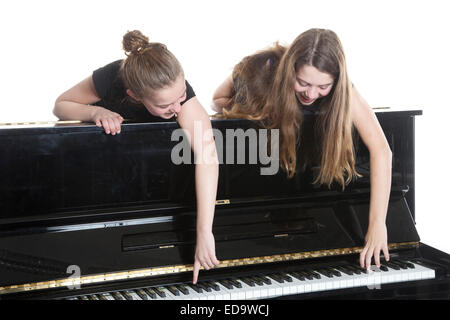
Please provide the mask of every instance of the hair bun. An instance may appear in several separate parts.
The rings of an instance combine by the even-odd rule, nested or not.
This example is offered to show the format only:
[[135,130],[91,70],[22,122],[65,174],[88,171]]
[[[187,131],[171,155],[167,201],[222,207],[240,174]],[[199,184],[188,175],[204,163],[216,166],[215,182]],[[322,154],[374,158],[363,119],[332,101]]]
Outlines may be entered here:
[[138,30],[133,30],[135,31],[128,31],[123,37],[123,48],[127,56],[130,54],[138,54],[142,52],[142,51],[150,46],[149,39],[149,38],[145,36]]

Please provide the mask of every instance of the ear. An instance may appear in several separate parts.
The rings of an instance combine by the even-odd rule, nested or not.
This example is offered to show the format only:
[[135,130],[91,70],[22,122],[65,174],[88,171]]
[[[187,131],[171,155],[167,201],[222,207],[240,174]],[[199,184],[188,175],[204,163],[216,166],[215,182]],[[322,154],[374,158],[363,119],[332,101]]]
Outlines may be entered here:
[[272,59],[271,58],[267,59],[267,60],[265,64],[265,70],[268,71],[269,71],[272,65]]
[[139,102],[140,102],[140,99],[135,95],[137,94],[133,94],[135,93],[129,89],[127,89],[126,92],[130,97]]

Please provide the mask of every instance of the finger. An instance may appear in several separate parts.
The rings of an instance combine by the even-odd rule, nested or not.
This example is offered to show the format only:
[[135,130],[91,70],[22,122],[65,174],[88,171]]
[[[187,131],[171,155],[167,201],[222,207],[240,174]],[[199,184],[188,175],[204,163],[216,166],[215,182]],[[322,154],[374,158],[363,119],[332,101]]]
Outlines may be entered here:
[[375,263],[378,268],[380,267],[380,248],[376,248],[374,251],[374,259]]
[[117,133],[120,134],[121,130],[121,124],[122,120],[121,122],[120,118],[115,118],[116,127],[117,129]]
[[389,261],[390,259],[389,252],[387,244],[384,244],[382,248],[385,260],[385,261]]
[[211,268],[210,264],[207,259],[200,259],[200,263],[202,267],[206,270],[209,270]]
[[193,276],[193,284],[196,284],[198,279],[199,269],[200,271],[200,265],[199,261],[196,260],[194,263]]
[[202,264],[204,268],[208,270],[214,268],[215,265],[213,263],[210,259],[206,259],[202,262],[204,263]]
[[213,256],[212,259],[212,263],[216,266],[220,264],[220,261],[215,257],[217,256]]
[[373,248],[370,248],[367,252],[365,259],[366,266],[365,266],[367,270],[369,270],[371,265],[371,261],[373,254]]
[[110,118],[108,120],[109,127],[112,135],[115,135],[117,131],[116,126],[114,119]]
[[104,128],[106,134],[109,134],[110,133],[110,129],[108,121],[106,119],[102,119],[104,120],[101,120],[103,128]]
[[121,133],[120,132],[121,125],[119,120],[118,117],[116,117],[112,119],[113,123],[114,121],[115,133],[119,134],[117,133]]
[[364,268],[365,264],[365,256],[367,252],[367,247],[365,247],[360,254],[360,264],[361,268]]
[[101,127],[102,125],[100,120],[96,120],[95,122],[96,126]]

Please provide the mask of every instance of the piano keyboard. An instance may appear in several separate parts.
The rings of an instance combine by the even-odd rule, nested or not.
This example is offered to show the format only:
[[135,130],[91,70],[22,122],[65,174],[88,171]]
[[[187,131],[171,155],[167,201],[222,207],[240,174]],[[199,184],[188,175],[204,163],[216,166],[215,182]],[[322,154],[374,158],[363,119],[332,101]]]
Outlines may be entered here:
[[202,281],[194,285],[192,283],[174,284],[168,286],[150,287],[79,296],[70,298],[72,300],[181,300],[238,300],[272,298],[281,296],[365,286],[369,289],[381,288],[383,284],[422,280],[436,278],[434,270],[410,261],[395,260],[382,264],[379,270],[369,272],[354,265],[346,265],[309,270],[303,269],[296,271],[272,273],[231,278],[215,281]]

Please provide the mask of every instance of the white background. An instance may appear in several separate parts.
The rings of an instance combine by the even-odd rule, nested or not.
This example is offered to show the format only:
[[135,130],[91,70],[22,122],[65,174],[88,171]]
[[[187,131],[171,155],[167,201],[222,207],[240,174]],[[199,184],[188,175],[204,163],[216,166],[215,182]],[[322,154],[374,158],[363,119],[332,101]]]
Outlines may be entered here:
[[287,45],[300,33],[312,27],[330,28],[336,32],[344,45],[351,80],[372,107],[386,106],[404,109],[422,109],[424,114],[416,119],[416,222],[422,241],[450,253],[449,206],[450,190],[447,186],[450,181],[448,146],[450,115],[447,89],[450,75],[449,18],[448,0],[410,1],[344,1],[227,0],[217,1],[115,1],[55,0],[25,1],[16,0],[2,3],[0,10],[1,71],[0,80],[1,99],[0,108],[0,122],[57,120],[52,114],[53,103],[58,95],[91,74],[93,70],[110,62],[125,57],[121,48],[122,35],[128,30],[139,29],[153,41],[163,42],[178,57],[184,68],[186,76],[204,107],[211,114],[210,104],[213,92],[241,58],[278,41]]

